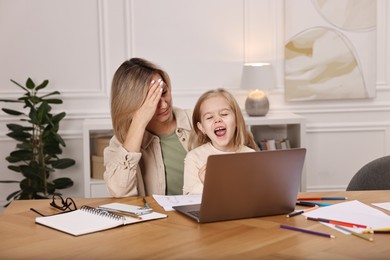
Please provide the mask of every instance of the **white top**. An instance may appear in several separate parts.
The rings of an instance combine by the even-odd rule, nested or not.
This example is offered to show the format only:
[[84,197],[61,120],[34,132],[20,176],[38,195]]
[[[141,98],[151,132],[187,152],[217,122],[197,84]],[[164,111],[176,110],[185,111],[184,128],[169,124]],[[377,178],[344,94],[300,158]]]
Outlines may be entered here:
[[[184,180],[183,193],[184,195],[189,194],[202,194],[203,190],[203,184],[200,179],[198,173],[199,173],[199,169],[207,163],[207,159],[209,155],[220,154],[227,154],[233,152],[227,152],[221,151],[217,149],[209,142],[188,152],[185,158],[184,167]],[[252,152],[256,150],[254,150],[246,146],[243,146],[235,152]]]

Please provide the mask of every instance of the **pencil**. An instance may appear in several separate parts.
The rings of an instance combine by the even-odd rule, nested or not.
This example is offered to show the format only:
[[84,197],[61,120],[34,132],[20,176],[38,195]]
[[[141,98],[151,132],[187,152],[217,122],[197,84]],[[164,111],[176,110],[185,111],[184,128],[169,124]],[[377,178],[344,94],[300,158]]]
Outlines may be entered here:
[[375,240],[371,237],[369,237],[359,233],[353,231],[338,225],[335,225],[335,227],[339,229],[349,233],[360,238],[373,242]]
[[386,234],[390,234],[390,228],[379,228],[375,229],[369,229],[363,230],[363,233],[376,233],[381,234],[379,233]]
[[298,197],[297,201],[298,200],[346,200],[349,198],[345,197]]
[[126,216],[134,218],[140,220],[142,220],[142,217],[130,212],[126,212],[118,210],[106,210],[106,211],[115,215],[124,216]]
[[314,205],[321,206],[329,206],[333,204],[321,203],[316,202],[304,201],[298,201],[297,200],[296,205],[307,206],[316,206]]
[[292,217],[302,214],[306,212],[308,212],[315,209],[319,208],[318,204],[317,206],[316,204],[314,207],[303,210],[295,211],[286,215],[286,217]]
[[367,226],[360,224],[346,222],[334,220],[322,218],[305,217],[307,218],[305,219],[316,221],[323,222],[336,225],[351,227],[365,228],[369,228]]
[[334,238],[336,237],[330,234],[319,232],[314,231],[300,228],[295,227],[281,224],[280,227],[281,228],[297,231],[314,235],[326,237],[330,238]]

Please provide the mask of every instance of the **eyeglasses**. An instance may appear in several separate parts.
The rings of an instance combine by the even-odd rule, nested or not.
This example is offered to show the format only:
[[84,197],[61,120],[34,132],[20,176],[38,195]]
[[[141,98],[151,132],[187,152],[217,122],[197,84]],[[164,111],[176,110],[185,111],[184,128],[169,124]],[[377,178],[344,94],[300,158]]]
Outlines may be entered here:
[[68,210],[70,211],[77,210],[77,207],[73,199],[69,197],[68,196],[65,200],[62,196],[54,194],[53,197],[52,202],[49,204],[53,207],[60,210],[64,211]]
[[[52,202],[50,202],[50,206],[51,206],[62,211],[62,212],[54,214],[51,215],[54,215],[60,214],[72,211],[77,210],[77,208],[76,204],[72,198],[68,197],[64,199],[63,197],[57,194],[55,194],[54,196],[53,194]],[[46,216],[52,216],[50,215],[45,215],[41,213],[33,208],[31,208],[29,209],[40,215],[45,217]]]

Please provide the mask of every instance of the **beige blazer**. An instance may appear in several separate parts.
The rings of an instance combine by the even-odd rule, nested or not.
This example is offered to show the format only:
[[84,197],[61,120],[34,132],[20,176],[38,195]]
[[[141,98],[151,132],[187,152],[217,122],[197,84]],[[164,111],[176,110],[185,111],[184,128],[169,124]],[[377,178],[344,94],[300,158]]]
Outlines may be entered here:
[[[166,190],[165,169],[163,161],[159,137],[146,131],[144,135],[141,147],[141,152],[137,153],[127,151],[118,140],[115,136],[111,139],[108,147],[104,151],[104,163],[105,167],[104,178],[107,188],[111,196],[118,197],[151,195],[155,194],[164,195]],[[175,132],[184,148],[187,151],[190,134],[192,130],[191,117],[192,111],[177,108],[173,108],[173,112],[177,121],[177,128]]]

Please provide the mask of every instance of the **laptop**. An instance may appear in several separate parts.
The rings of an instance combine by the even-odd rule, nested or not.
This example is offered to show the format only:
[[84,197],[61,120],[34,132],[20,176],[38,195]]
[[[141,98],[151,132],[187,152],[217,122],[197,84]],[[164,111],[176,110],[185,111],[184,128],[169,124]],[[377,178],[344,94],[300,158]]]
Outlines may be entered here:
[[175,210],[192,218],[201,223],[247,218],[260,217],[290,213],[294,210],[299,189],[306,151],[306,148],[296,148],[292,149],[239,153],[212,155],[208,157],[201,204],[174,206]]

